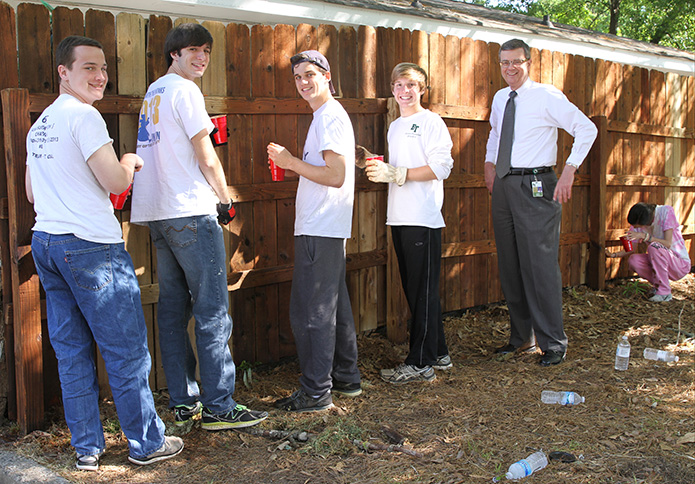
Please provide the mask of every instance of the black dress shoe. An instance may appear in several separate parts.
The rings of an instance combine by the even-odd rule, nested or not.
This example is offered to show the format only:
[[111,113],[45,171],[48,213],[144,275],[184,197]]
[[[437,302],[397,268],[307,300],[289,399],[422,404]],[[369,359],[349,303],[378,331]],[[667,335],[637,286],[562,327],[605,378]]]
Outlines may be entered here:
[[561,351],[547,350],[542,356],[539,363],[541,366],[545,367],[558,364],[562,362],[565,358],[565,352]]
[[507,344],[507,345],[495,349],[494,353],[497,354],[503,355],[517,351],[517,347],[511,344]]

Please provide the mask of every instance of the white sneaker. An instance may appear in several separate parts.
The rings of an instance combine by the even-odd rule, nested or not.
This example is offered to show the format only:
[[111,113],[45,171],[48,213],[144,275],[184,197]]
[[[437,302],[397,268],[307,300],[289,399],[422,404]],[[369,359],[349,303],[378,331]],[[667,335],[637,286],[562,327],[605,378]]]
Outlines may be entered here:
[[402,364],[397,367],[392,369],[384,369],[380,370],[380,375],[384,381],[395,384],[401,384],[419,381],[432,381],[436,379],[436,376],[434,370],[431,366],[426,366],[422,368],[419,368],[413,365]]
[[453,364],[449,355],[447,354],[448,355],[439,356],[436,361],[434,365],[431,366],[436,370],[448,370],[452,368]]
[[165,436],[165,440],[161,447],[156,451],[144,457],[134,457],[129,455],[128,459],[131,463],[143,466],[146,465],[172,458],[180,453],[184,449],[184,444],[181,438],[174,436]]
[[648,301],[655,302],[667,302],[672,300],[672,295],[673,294],[669,293],[668,294],[664,294],[662,295],[656,294],[648,299],[650,300]]

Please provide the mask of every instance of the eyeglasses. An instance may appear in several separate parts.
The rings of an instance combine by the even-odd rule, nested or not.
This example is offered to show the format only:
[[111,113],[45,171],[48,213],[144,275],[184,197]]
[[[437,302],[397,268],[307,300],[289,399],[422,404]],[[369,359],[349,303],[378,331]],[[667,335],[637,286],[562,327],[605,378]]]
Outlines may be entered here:
[[531,59],[514,59],[511,61],[507,60],[501,61],[499,63],[501,67],[506,68],[507,68],[513,65],[514,67],[518,67],[522,65],[524,63],[530,60]]

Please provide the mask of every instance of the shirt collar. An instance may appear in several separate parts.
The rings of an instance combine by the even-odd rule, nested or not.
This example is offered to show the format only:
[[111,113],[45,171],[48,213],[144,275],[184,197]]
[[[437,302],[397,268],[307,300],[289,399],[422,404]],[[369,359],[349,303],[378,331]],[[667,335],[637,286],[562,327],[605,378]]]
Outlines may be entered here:
[[530,77],[524,82],[524,84],[516,90],[518,96],[519,95],[523,95],[526,91],[530,89],[534,82],[535,81],[532,81]]

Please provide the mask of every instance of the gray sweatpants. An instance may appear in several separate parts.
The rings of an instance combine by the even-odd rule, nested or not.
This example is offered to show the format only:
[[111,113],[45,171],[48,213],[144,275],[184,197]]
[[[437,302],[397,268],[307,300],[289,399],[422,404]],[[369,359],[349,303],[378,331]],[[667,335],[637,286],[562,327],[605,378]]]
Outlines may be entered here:
[[307,395],[320,396],[331,389],[333,379],[349,383],[360,383],[360,375],[357,365],[357,350],[355,326],[346,283],[345,239],[301,235],[295,237],[295,259],[290,304],[290,321],[294,336],[301,372],[300,383]]

